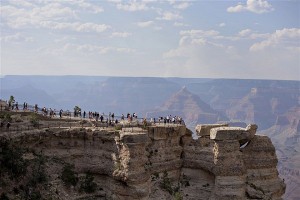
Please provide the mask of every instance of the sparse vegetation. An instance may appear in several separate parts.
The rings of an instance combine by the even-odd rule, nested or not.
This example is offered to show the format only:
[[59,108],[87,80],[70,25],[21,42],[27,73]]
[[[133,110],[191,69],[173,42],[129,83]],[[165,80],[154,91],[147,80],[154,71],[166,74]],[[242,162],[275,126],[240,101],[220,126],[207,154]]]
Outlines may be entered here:
[[30,180],[31,184],[35,186],[36,185],[40,183],[43,183],[47,181],[47,177],[45,169],[45,165],[46,159],[43,155],[37,155],[37,156],[33,161],[32,171],[32,175],[33,175]]
[[149,161],[147,163],[146,162],[144,166],[145,170],[148,170],[150,167],[151,169],[152,163],[153,162]]
[[124,127],[120,124],[116,124],[118,125],[115,125],[115,130],[119,131],[123,129],[121,128]]
[[9,101],[8,100],[9,105],[13,105],[11,104],[15,103],[15,99],[14,96],[11,95]]
[[173,196],[175,200],[181,200],[183,199],[182,195],[180,191],[180,186],[179,182],[177,186],[173,186],[168,175],[167,171],[164,171],[160,185],[161,188],[169,192],[169,194],[173,195]]
[[69,186],[76,186],[76,185],[78,181],[78,177],[74,170],[74,165],[66,164],[63,168],[61,178],[66,185]]
[[90,193],[95,192],[96,188],[97,188],[97,184],[94,182],[94,178],[90,172],[88,172],[85,177],[83,181],[82,183],[81,181],[80,190],[81,191],[85,191],[83,192]]
[[182,200],[183,198],[182,194],[178,191],[179,192],[175,192],[174,196],[174,200]]
[[11,122],[12,121],[11,114],[12,113],[6,112],[1,112],[0,114],[0,118],[3,119],[3,122]]
[[[0,152],[0,173],[1,185],[4,189],[11,187],[12,183],[14,186],[12,191],[15,195],[19,195],[23,199],[27,199],[34,200],[43,199],[40,191],[42,184],[47,183],[47,175],[45,170],[45,166],[46,158],[41,155],[35,155],[34,159],[31,159],[31,162],[28,162],[28,160],[24,159],[24,153],[28,153],[29,151],[28,149],[24,149],[17,146],[6,141],[1,141],[0,144],[1,147]],[[2,192],[0,199],[6,199],[8,198],[6,194]]]
[[160,184],[161,188],[167,191],[172,195],[173,194],[173,190],[170,179],[169,179],[167,171],[164,171],[163,177],[162,178],[162,182]]
[[9,199],[5,193],[2,193],[0,197],[0,200],[9,200]]
[[22,156],[24,150],[14,145],[9,144],[8,141],[1,141],[0,144],[1,144],[0,159],[0,166],[1,172],[7,172],[11,178],[12,179],[20,177],[25,175],[27,171],[27,167],[28,163],[24,160]]
[[38,114],[34,113],[31,113],[29,117],[29,119],[31,123],[34,127],[38,127],[39,123],[39,121]]

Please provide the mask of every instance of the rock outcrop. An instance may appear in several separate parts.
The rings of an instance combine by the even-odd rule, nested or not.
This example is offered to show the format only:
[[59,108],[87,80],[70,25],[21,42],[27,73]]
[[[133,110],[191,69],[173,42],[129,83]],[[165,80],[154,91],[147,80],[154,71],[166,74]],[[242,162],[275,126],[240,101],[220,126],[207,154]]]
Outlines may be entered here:
[[[165,126],[157,125],[140,128],[136,127],[119,130],[104,128],[99,129],[93,128],[50,129],[30,131],[26,132],[1,134],[0,140],[6,139],[20,146],[33,149],[48,157],[74,164],[75,170],[79,175],[88,172],[94,176],[99,189],[88,197],[99,199],[140,199],[172,199],[177,198],[201,200],[208,199],[220,199],[224,200],[241,199],[280,199],[285,191],[285,184],[278,176],[275,148],[268,137],[256,135],[257,125],[249,125],[245,128],[229,127],[223,124],[219,125],[201,125],[196,128],[199,138],[193,141],[191,131],[182,125],[169,125]],[[58,167],[57,171],[53,170],[50,178],[52,182],[50,190],[56,191],[57,199],[84,199],[85,195],[80,195],[71,190],[65,190],[58,183],[58,179],[61,168]]]

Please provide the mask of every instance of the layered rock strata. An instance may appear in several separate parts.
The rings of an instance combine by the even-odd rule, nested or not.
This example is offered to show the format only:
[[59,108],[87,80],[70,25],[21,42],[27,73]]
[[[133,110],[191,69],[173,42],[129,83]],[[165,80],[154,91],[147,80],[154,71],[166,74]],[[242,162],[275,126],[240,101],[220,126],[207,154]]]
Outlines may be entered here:
[[[172,199],[179,197],[186,199],[223,199],[280,199],[285,190],[285,184],[278,176],[275,148],[268,137],[255,135],[257,125],[250,125],[246,128],[229,127],[225,124],[219,125],[198,125],[196,130],[199,137],[196,141],[192,139],[192,134],[184,125],[152,126],[144,128],[123,128],[122,130],[81,128],[74,129],[56,130],[52,129],[33,131],[11,134],[1,134],[0,139],[8,139],[16,144],[32,149],[49,157],[56,158],[75,165],[75,170],[79,175],[88,172],[94,174],[96,183],[101,190],[94,193],[94,198],[102,199]],[[61,195],[59,199],[83,199],[82,195],[79,197],[61,188],[56,188],[56,192],[67,195]],[[59,169],[51,175],[51,180],[57,178],[61,169]]]

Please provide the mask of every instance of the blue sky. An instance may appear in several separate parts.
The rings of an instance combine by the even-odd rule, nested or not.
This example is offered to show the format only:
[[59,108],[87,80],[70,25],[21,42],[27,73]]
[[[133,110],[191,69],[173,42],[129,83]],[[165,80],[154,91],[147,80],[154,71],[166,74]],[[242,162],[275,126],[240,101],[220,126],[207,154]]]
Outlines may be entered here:
[[1,0],[1,75],[82,75],[180,77],[275,79],[300,80],[300,1],[269,1],[263,0],[229,1],[159,1],[155,0],[125,1],[112,0],[108,1],[63,0]]

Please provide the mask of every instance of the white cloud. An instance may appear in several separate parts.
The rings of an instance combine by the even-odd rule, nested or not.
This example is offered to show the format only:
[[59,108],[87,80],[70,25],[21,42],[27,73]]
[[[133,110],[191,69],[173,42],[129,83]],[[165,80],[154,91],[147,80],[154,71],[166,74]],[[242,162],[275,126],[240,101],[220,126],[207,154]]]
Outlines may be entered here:
[[93,45],[68,45],[70,46],[65,46],[65,48],[71,48],[75,47],[76,50],[81,51],[86,53],[87,52],[95,53],[104,54],[108,53],[108,51],[112,48],[108,47],[105,47]]
[[[61,50],[57,49],[54,51],[59,52],[71,52],[73,51],[85,54],[104,54],[116,52],[122,53],[126,53],[126,54],[130,53],[134,53],[136,52],[134,49],[121,47],[103,46],[86,44],[78,45],[79,44],[66,43]],[[50,53],[48,52],[46,51],[46,53]]]
[[9,5],[0,7],[1,15],[2,18],[5,23],[9,26],[13,28],[19,28],[29,26],[38,26],[38,24],[44,21],[63,21],[74,18],[76,17],[75,13],[72,9],[68,7],[64,7],[57,3],[51,3],[44,6],[39,7],[35,7],[28,9],[19,8],[12,6]]
[[261,42],[253,44],[250,48],[250,51],[257,51],[262,50],[268,47],[275,47],[281,46],[286,48],[299,47],[300,35],[300,29],[296,28],[287,29],[285,28],[286,29],[277,30],[273,33],[265,40]]
[[103,32],[109,28],[111,27],[105,24],[86,23],[75,23],[74,31],[75,30],[79,32],[96,32],[100,33]]
[[134,1],[130,1],[130,2],[124,4],[122,3],[118,3],[117,5],[117,9],[127,11],[133,12],[136,11],[148,10],[149,9],[146,4],[145,2]]
[[100,13],[104,11],[105,10],[101,7],[83,0],[75,0],[77,1],[71,0],[73,1],[69,1],[67,2],[78,7],[81,9],[85,9],[83,10],[90,12],[97,14],[95,13]]
[[105,31],[111,27],[105,24],[86,23],[81,23],[77,22],[71,23],[65,22],[67,23],[62,23],[50,21],[44,21],[39,24],[42,27],[55,30],[66,30],[80,32],[93,32],[100,33]]
[[[105,24],[99,24],[88,22],[89,23],[75,22],[67,22],[77,18],[74,10],[61,4],[54,2],[38,7],[35,6],[28,9],[19,8],[12,6],[8,5],[0,7],[1,15],[5,23],[10,27],[15,29],[24,28],[45,28],[53,30],[66,30],[80,32],[94,32],[99,33],[104,31],[110,28],[110,26]],[[83,2],[76,1],[78,5],[83,5],[87,8],[89,8],[90,4],[86,4]]]
[[9,0],[9,3],[13,5],[25,7],[31,7],[35,5],[25,0],[19,1],[21,0]]
[[269,33],[252,33],[250,36],[251,39],[258,39],[260,38],[265,39],[267,38],[271,35]]
[[[104,11],[101,7],[91,4],[83,0],[69,1],[54,1],[35,1],[29,2],[33,4],[27,4],[26,1],[11,1],[18,5],[17,7],[10,5],[1,6],[0,8],[1,16],[5,24],[12,28],[16,29],[23,28],[45,28],[53,30],[67,30],[79,32],[94,32],[99,33],[107,30],[110,26],[103,24],[98,24],[89,22],[85,23],[81,22],[69,22],[72,20],[78,20],[77,12],[73,7],[77,7],[82,10],[83,9],[93,13],[98,13]],[[67,6],[73,6],[72,8]],[[28,6],[25,8],[23,7]]]
[[123,1],[121,0],[107,0],[108,2],[117,3],[121,3]]
[[189,36],[193,38],[198,37],[204,37],[215,36],[219,35],[219,32],[214,30],[210,30],[206,31],[197,29],[194,29],[190,30],[186,30],[180,31],[180,35],[187,36]]
[[145,21],[143,22],[137,22],[137,24],[138,26],[143,28],[148,27],[154,24],[154,22],[152,21]]
[[126,38],[132,35],[131,33],[125,32],[113,32],[111,35],[112,38],[117,37],[122,38]]
[[27,13],[29,15],[28,17],[38,18],[43,19],[41,20],[48,19],[57,20],[74,18],[75,16],[75,11],[73,10],[69,7],[62,6],[61,4],[57,3],[49,3],[51,4],[47,4],[41,7],[36,7],[31,10],[28,10]]
[[174,22],[174,24],[173,25],[177,27],[184,27],[189,26],[189,25],[182,23],[178,22]]
[[170,5],[174,5],[176,2],[176,0],[167,0],[165,1],[169,2]]
[[217,31],[213,30],[201,30],[193,29],[191,30],[184,30],[179,33],[181,37],[179,41],[179,46],[198,45],[204,45],[208,44],[212,46],[221,46],[219,47],[225,46],[218,41],[223,40],[229,40],[227,39],[233,40],[232,38],[223,36]]
[[226,25],[226,23],[221,23],[220,22],[219,27],[225,27]]
[[[228,37],[233,38],[237,36],[224,36],[213,30],[188,30],[179,32],[181,37],[176,48],[170,49],[162,54],[163,64],[170,74],[180,76],[190,75],[210,77],[225,77],[230,78],[235,77],[250,78],[254,78],[299,79],[299,73],[294,74],[299,70],[299,60],[300,50],[299,46],[300,36],[300,29],[292,28],[294,29],[286,29],[278,30],[271,34],[266,33],[262,34],[247,30],[242,31],[240,35],[244,35],[243,40],[227,40]],[[245,39],[253,39],[250,37],[256,37],[256,40],[268,36],[268,38],[258,43],[255,43],[250,49],[244,44]]]
[[127,53],[135,53],[136,51],[136,50],[129,48],[116,48],[114,49],[118,52]]
[[241,30],[238,34],[238,37],[236,38],[241,39],[241,38],[248,39],[255,39],[253,40],[262,38],[264,39],[269,37],[271,35],[268,33],[259,33],[255,32],[250,29],[243,29],[245,30]]
[[227,8],[227,11],[230,12],[237,12],[248,11],[260,14],[263,13],[269,12],[274,10],[274,9],[270,3],[269,4],[267,0],[247,0],[246,6],[240,3],[238,5],[231,7]]
[[156,19],[161,20],[171,21],[172,20],[182,19],[182,16],[177,13],[173,13],[168,11],[166,11],[162,13],[161,16],[156,18]]
[[17,33],[12,35],[2,36],[0,39],[0,41],[9,42],[32,42],[33,40],[33,38],[31,37],[27,37],[21,34],[21,33]]
[[239,36],[244,37],[250,35],[251,31],[252,33],[251,29],[243,29],[245,30],[241,30],[238,34]]
[[[195,77],[199,76],[204,77],[230,77],[230,74],[234,72],[235,75],[239,75],[243,73],[241,69],[237,68],[237,63],[239,63],[240,57],[236,53],[235,48],[228,46],[216,45],[203,38],[197,38],[186,44],[170,50],[166,52],[162,55],[164,62],[165,67],[169,69],[170,73],[174,74],[178,76],[187,76],[187,75]],[[219,68],[221,63],[222,69]]]
[[173,5],[174,8],[182,10],[187,9],[190,5],[191,7],[191,3],[187,2],[183,2],[175,5]]

